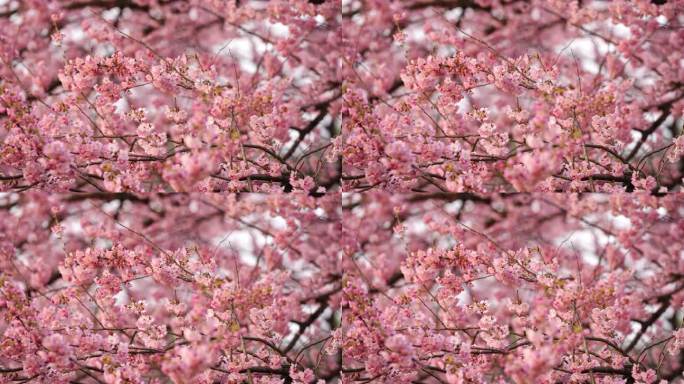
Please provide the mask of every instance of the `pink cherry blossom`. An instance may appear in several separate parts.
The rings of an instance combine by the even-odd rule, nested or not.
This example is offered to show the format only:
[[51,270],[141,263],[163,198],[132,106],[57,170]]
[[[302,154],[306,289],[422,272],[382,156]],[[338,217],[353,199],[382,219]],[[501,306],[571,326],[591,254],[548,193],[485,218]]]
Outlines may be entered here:
[[658,197],[645,193],[588,194],[550,193],[486,195],[467,193],[396,193],[372,191],[346,195],[342,201],[345,208],[343,245],[345,278],[341,343],[344,380],[351,383],[373,378],[379,382],[514,383],[684,383],[681,315],[684,292],[681,230],[684,226],[681,195],[673,194]]
[[[348,191],[363,191],[373,188],[395,191],[503,192],[552,191],[612,192],[621,190],[680,191],[682,180],[681,120],[684,103],[681,26],[683,1],[595,1],[383,1],[343,3],[343,35],[346,42],[342,68],[344,83],[343,110],[343,188]],[[385,165],[396,159],[397,148],[406,148],[401,167]]]
[[[145,1],[141,0],[61,2],[34,0],[0,3],[0,191],[22,191],[28,189],[127,192],[269,192],[277,188],[288,190],[305,188],[314,195],[340,187],[340,155],[330,156],[332,142],[341,132],[341,95],[338,66],[343,46],[339,32],[341,0],[318,2],[303,0],[266,3],[259,1]],[[291,183],[308,177],[313,183]]]
[[[339,330],[334,342],[332,333],[339,329],[342,280],[338,235],[341,230],[340,195],[332,193],[315,198],[306,192],[263,194],[213,194],[209,193],[142,195],[122,193],[62,194],[35,190],[0,196],[0,347],[0,382],[31,381],[41,383],[122,383],[293,382],[310,384],[339,380],[341,365]],[[62,230],[55,233],[49,223],[60,223]]]
[[526,384],[684,384],[684,197],[684,0],[8,0],[0,1],[0,383],[369,384],[507,383]]

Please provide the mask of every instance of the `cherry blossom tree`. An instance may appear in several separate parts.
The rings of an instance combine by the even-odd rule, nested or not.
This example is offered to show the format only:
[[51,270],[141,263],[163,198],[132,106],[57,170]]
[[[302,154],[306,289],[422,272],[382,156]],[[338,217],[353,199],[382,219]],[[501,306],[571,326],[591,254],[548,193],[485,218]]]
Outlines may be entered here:
[[509,383],[684,384],[684,201],[680,194],[684,182],[684,0],[0,0],[0,383],[140,384]]
[[437,383],[684,383],[684,330],[682,321],[684,301],[684,203],[682,195],[670,195],[660,198],[645,194],[529,194],[480,196],[466,193],[437,193],[429,195],[394,195],[384,192],[349,195],[344,199],[343,242],[345,278],[343,292],[343,372],[348,382]]
[[680,0],[659,1],[639,0],[594,1],[572,0],[479,0],[349,1],[343,3],[345,51],[344,62],[343,152],[345,189],[357,191],[379,188],[394,191],[488,192],[545,191],[611,192],[622,190],[668,191],[681,189],[684,174],[682,126],[684,70],[684,3]]
[[341,169],[335,140],[340,130],[339,54],[331,47],[341,46],[338,32],[340,1],[280,1],[80,0],[9,0],[0,2],[0,178],[3,191],[28,189],[131,192],[203,191],[210,192],[235,191],[307,190],[317,194],[337,186]]
[[141,197],[124,193],[58,194],[33,191],[0,197],[0,383],[297,383],[334,382],[339,379],[341,352],[338,347],[342,272],[338,237],[341,229],[339,196],[311,197],[305,193],[266,195],[173,194]]

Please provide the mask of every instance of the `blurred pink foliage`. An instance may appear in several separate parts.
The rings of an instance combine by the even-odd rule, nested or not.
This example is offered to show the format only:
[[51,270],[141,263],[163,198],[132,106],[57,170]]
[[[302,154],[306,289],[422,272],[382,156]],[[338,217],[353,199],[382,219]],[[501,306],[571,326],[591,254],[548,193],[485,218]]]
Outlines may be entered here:
[[33,191],[1,198],[0,226],[0,382],[82,383],[235,383],[242,382],[279,383],[299,377],[299,382],[324,381],[338,377],[340,352],[334,334],[340,323],[341,272],[338,236],[341,230],[339,196],[332,195],[316,198],[302,194],[279,195],[235,195],[203,194],[153,195],[144,198],[126,194],[59,195]]
[[683,147],[681,138],[684,96],[684,4],[681,0],[661,1],[638,0],[632,1],[503,0],[387,1],[348,1],[343,4],[345,51],[344,60],[343,155],[345,190],[356,191],[378,188],[399,192],[426,190],[458,192],[569,191],[611,192],[621,190],[679,191],[684,175]]
[[0,383],[106,383],[389,384],[542,383],[641,384],[684,383],[684,201],[680,194],[684,177],[684,0],[0,0]]
[[193,191],[216,192],[289,190],[307,188],[316,194],[339,185],[339,158],[331,142],[339,134],[341,99],[338,77],[338,56],[330,47],[341,46],[338,15],[342,3],[338,0],[315,4],[304,1],[182,1],[178,0],[26,1],[11,0],[0,3],[0,139],[0,178],[2,190],[23,190],[31,188],[59,191],[78,189],[145,192]]
[[644,194],[586,195],[560,194],[525,194],[484,197],[467,194],[447,194],[406,196],[377,192],[345,197],[344,236],[343,242],[345,279],[343,293],[343,371],[349,382],[434,383],[681,383],[684,369],[684,332],[682,320],[684,301],[684,196],[674,195],[659,198]]

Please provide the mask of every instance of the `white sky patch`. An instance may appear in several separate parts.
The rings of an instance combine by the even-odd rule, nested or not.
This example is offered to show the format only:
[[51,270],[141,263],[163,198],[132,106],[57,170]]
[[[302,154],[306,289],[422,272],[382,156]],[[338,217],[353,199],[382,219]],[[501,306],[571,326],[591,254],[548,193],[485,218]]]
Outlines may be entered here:
[[599,55],[606,55],[609,46],[599,39],[591,37],[587,37],[583,38],[574,39],[567,48],[559,47],[558,53],[567,55],[571,57],[574,55],[581,68],[581,70],[595,74],[599,72],[599,66],[596,58],[595,51],[598,50]]
[[115,22],[117,18],[120,14],[121,13],[121,9],[117,7],[116,7],[109,9],[102,12],[101,14],[104,19],[110,22]]
[[664,218],[668,213],[667,209],[664,207],[660,207],[656,209],[659,216],[659,218]]
[[615,229],[624,230],[631,228],[631,222],[629,218],[623,215],[619,215],[615,216],[612,216],[612,223]]
[[126,98],[121,98],[115,102],[114,105],[116,113],[121,114],[122,114],[129,110],[130,107],[128,102]]
[[[125,305],[129,303],[129,295],[128,295],[126,290],[122,290],[114,296],[115,304],[117,306],[121,306]],[[135,283],[137,282],[133,282],[129,283],[134,290],[135,287]]]
[[[319,217],[325,217],[325,211],[323,208],[319,207],[314,210],[314,214],[318,216]],[[285,224],[286,223],[284,219],[280,218],[278,218],[282,220],[283,224]]]
[[452,202],[445,204],[444,210],[448,213],[451,214],[456,214],[461,207],[465,204],[464,202],[459,200],[459,201]]
[[613,24],[612,27],[612,33],[617,37],[622,39],[626,39],[630,37],[631,33],[630,28],[625,25],[620,23],[618,24]]
[[410,37],[410,40],[416,42],[423,42],[427,40],[427,36],[422,26],[418,25],[411,25],[406,28],[404,32],[405,32],[407,37]]
[[266,22],[266,24],[269,28],[270,33],[274,36],[281,38],[285,38],[289,37],[289,28],[287,25],[280,23],[276,23]]
[[117,209],[119,209],[122,204],[120,201],[116,200],[112,200],[112,201],[104,203],[101,207],[104,212],[111,215],[115,213]]
[[411,218],[405,223],[407,228],[409,229],[411,233],[414,233],[418,235],[426,234],[429,230],[428,226],[420,219],[418,218]]
[[217,250],[221,248],[233,250],[238,254],[241,261],[253,266],[256,262],[258,251],[260,249],[266,244],[266,239],[259,231],[245,230],[234,230],[227,234],[216,238],[212,241]]
[[[216,250],[223,248],[232,250],[237,252],[241,261],[251,266],[256,264],[257,258],[263,247],[271,243],[271,240],[260,231],[252,228],[245,228],[230,231],[220,236],[217,236],[211,241]],[[287,229],[287,223],[285,219],[281,217],[273,217],[268,219],[269,230],[274,231],[280,231]],[[242,218],[245,222],[250,222],[250,216]]]
[[596,241],[601,248],[608,243],[608,237],[604,235],[599,231],[591,229],[575,231],[563,238],[554,239],[558,249],[565,249],[573,253],[577,253],[583,261],[591,265],[595,265],[598,264],[598,253],[600,250],[596,248]]
[[249,73],[254,73],[256,70],[255,58],[253,56],[255,50],[257,55],[261,55],[265,52],[267,48],[266,44],[263,44],[259,39],[246,37],[241,37],[239,38],[234,38],[215,45],[213,48],[215,55],[219,56],[223,56],[223,55],[231,57],[238,61],[240,68]]
[[[68,38],[76,42],[83,41],[86,37],[86,35],[82,28],[74,26],[69,26],[72,27],[68,29],[68,33],[64,34],[68,36]],[[61,31],[64,33],[64,30]]]
[[[280,217],[273,217],[271,223],[272,227],[276,229],[277,230],[285,230],[287,227],[287,222],[284,218]],[[317,208],[316,213],[319,209],[323,210],[321,208]]]
[[463,15],[464,9],[465,8],[460,7],[459,8],[455,8],[448,11],[444,13],[444,16],[447,21],[451,22],[455,22]]

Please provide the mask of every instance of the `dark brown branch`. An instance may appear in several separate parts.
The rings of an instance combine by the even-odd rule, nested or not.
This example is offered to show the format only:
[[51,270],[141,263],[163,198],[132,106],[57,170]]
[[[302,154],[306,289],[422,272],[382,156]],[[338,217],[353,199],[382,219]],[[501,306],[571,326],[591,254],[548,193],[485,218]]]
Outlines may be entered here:
[[294,153],[297,149],[306,136],[313,131],[316,127],[327,115],[327,106],[321,108],[319,114],[310,122],[307,125],[303,130],[298,131],[299,136],[297,138],[286,154],[282,158],[285,160],[289,159]]
[[630,161],[638,152],[642,146],[647,140],[651,134],[653,134],[664,121],[669,117],[669,112],[672,105],[666,105],[661,108],[662,112],[660,116],[655,120],[647,130],[641,132],[641,137],[639,141],[625,159],[626,161]]
[[309,326],[313,324],[321,315],[328,307],[326,303],[322,303],[317,309],[317,310],[308,317],[307,320],[302,323],[298,323],[299,329],[297,333],[289,343],[283,352],[287,353],[292,350],[300,338]]
[[648,328],[655,323],[658,319],[668,308],[670,304],[670,299],[669,297],[660,301],[663,302],[656,312],[651,315],[646,321],[640,322],[641,328],[632,341],[625,350],[626,353],[629,353],[637,344],[645,333]]

